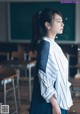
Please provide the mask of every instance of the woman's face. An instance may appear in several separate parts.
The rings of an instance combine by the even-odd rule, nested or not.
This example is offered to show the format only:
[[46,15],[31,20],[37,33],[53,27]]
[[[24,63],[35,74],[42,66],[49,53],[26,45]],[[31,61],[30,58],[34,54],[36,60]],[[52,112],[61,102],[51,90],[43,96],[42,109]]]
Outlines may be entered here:
[[56,13],[53,17],[52,23],[50,25],[50,29],[51,33],[56,34],[62,34],[63,32],[64,25],[63,20],[61,16],[57,14]]

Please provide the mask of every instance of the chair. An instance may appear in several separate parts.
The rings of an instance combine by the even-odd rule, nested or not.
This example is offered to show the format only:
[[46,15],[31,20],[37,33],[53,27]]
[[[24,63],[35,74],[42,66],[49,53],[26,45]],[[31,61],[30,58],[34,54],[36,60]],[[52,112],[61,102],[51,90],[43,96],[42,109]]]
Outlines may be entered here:
[[[24,54],[26,54],[22,51],[13,51],[11,54],[11,60],[15,60],[20,61],[24,60],[24,56],[25,58]],[[19,88],[19,84],[20,76],[20,69],[16,66],[14,64],[10,65],[14,68],[15,67],[16,68],[16,72],[18,77],[17,82],[17,89],[18,87]],[[19,109],[21,107],[20,98],[20,96],[19,89],[18,90],[18,97],[19,105]]]
[[[28,54],[24,53],[24,58],[23,56],[24,60],[26,60],[28,63],[26,65],[25,69],[24,67],[25,72],[25,76],[29,77],[27,79],[27,80],[29,83],[29,100],[31,103],[31,99],[32,89],[31,91],[32,87],[30,86],[32,86],[31,82],[32,82],[34,78],[32,76],[32,68],[34,68],[36,63],[36,59],[35,61],[36,57],[36,53],[34,53],[31,51],[30,50]],[[27,69],[28,71],[30,73],[27,73]]]
[[[22,62],[26,60],[27,53],[26,55],[25,52],[21,51],[15,51],[11,53],[11,60],[15,60],[19,61],[19,64],[16,65],[16,67],[19,71],[19,73],[21,69],[17,67],[19,66],[23,66],[23,64],[21,64]],[[25,73],[26,75],[26,70]],[[12,66],[14,66],[13,64]]]
[[11,53],[11,60],[17,59],[20,60],[24,60],[24,54],[26,54],[22,51],[15,51]]
[[[35,61],[31,61],[31,58],[32,58],[31,53],[27,54],[21,51],[18,51],[18,52],[12,52],[12,54],[11,54],[11,60],[18,59],[19,61],[27,61],[28,63],[26,63],[26,65],[23,65],[23,64],[19,65],[19,68],[17,67],[17,70],[19,70],[19,73],[21,69],[23,70],[25,70],[25,75],[28,82],[29,82],[29,101],[31,101],[31,81],[33,80],[33,77],[31,77],[31,74],[32,74],[32,69],[35,66]],[[31,61],[31,62],[28,62],[28,61]],[[28,75],[30,75],[28,76]],[[23,67],[23,68],[22,68]],[[28,71],[28,72],[27,71]],[[29,72],[29,73],[28,73]],[[28,78],[27,78],[28,77]]]
[[[16,97],[16,93],[15,88],[16,90],[15,82],[13,81],[17,80],[18,82],[17,78],[18,80],[17,75],[15,69],[14,69],[10,67],[6,67],[8,68],[1,66],[0,67],[0,74],[1,84],[3,85],[4,89],[4,105],[8,104],[7,103],[7,94],[11,91],[13,90],[14,100],[15,105],[15,109],[14,113],[18,113],[17,101]],[[7,85],[10,83],[12,83],[12,88],[7,88]]]

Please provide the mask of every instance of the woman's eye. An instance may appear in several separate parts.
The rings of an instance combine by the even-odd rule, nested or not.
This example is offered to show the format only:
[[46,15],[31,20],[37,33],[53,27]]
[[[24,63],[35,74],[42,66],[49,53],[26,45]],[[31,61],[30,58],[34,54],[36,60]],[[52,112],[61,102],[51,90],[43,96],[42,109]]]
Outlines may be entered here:
[[63,21],[57,21],[57,23],[63,23]]
[[59,24],[61,21],[58,21]]
[[61,23],[61,21],[57,21],[57,23]]

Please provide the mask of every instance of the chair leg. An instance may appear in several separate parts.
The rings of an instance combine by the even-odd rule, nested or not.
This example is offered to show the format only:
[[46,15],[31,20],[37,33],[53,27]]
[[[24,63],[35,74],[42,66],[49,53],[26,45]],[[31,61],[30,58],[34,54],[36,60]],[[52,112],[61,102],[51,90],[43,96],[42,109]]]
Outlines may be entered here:
[[17,69],[16,71],[17,75],[17,89],[18,97],[19,109],[21,106],[20,97],[19,84],[20,71],[20,70]]
[[29,67],[29,100],[31,103],[31,67]]
[[4,105],[6,105],[6,93],[7,95],[6,90],[6,84],[4,79]]
[[13,88],[14,100],[16,111],[17,114],[18,112],[17,104],[16,95],[15,88],[14,79],[12,79]]

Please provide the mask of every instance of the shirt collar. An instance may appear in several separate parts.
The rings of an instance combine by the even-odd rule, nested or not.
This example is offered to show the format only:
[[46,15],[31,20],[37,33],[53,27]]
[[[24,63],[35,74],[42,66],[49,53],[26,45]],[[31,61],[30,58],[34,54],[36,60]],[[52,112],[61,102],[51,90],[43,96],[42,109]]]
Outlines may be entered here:
[[53,39],[48,38],[50,37],[43,37],[43,39],[47,41],[55,43],[54,42],[56,41]]

